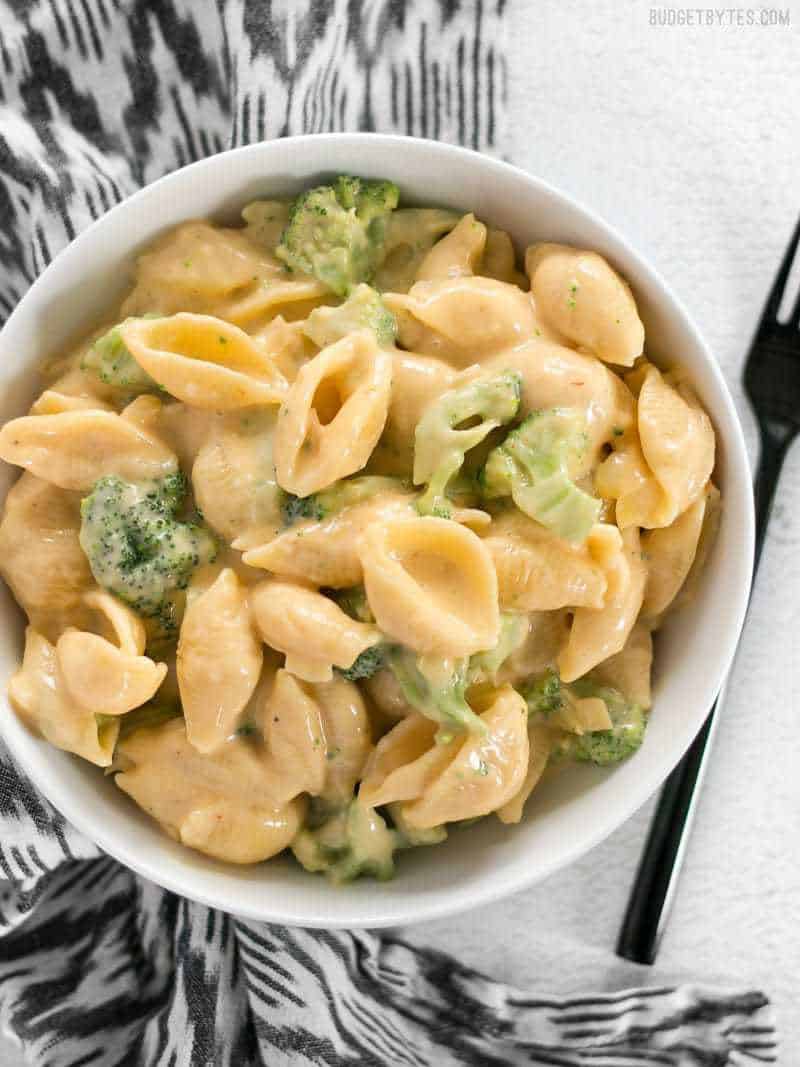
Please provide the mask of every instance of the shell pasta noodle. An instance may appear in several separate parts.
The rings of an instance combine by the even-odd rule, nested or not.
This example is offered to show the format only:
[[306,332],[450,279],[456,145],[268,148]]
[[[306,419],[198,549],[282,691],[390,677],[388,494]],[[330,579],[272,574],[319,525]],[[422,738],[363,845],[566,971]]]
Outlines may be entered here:
[[490,220],[433,207],[406,207],[392,181],[341,175],[288,201],[258,200],[244,206],[239,227],[187,220],[139,255],[127,294],[75,349],[45,367],[40,397],[0,430],[0,459],[21,469],[0,518],[0,573],[28,619],[22,662],[7,684],[11,705],[27,726],[54,746],[96,765],[170,837],[221,862],[254,865],[283,852],[337,884],[361,876],[389,878],[403,849],[438,845],[479,819],[495,818],[508,827],[535,814],[537,789],[582,762],[612,770],[647,743],[647,717],[660,714],[651,676],[662,621],[686,602],[712,549],[721,503],[715,483],[715,432],[701,401],[669,357],[654,359],[628,282],[597,252],[544,241],[522,249]]

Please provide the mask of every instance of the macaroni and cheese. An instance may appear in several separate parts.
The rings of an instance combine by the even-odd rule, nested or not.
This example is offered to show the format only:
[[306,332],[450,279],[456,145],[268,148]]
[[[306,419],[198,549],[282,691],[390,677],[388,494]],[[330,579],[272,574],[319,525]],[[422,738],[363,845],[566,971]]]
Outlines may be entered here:
[[718,512],[712,425],[687,380],[650,362],[632,290],[600,254],[544,242],[526,250],[523,274],[510,236],[473,217],[437,209],[402,207],[393,183],[342,176],[287,203],[264,200],[246,205],[239,228],[191,220],[166,235],[138,259],[132,288],[119,309],[74,350],[55,361],[30,412],[0,429],[0,458],[24,469],[7,498],[0,528],[0,571],[29,619],[22,663],[8,685],[15,711],[51,743],[97,765],[174,839],[233,864],[260,862],[288,848],[302,865],[336,880],[392,874],[397,850],[442,842],[454,824],[492,815],[516,824],[539,781],[580,761],[608,766],[632,755],[644,739],[651,698],[652,633],[683,596],[708,553]]

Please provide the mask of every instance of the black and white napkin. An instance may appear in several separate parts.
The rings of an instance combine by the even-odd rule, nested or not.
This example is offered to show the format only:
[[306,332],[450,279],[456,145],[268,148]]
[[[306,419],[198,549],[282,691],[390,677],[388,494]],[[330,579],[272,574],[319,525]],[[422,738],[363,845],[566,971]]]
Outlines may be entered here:
[[[459,965],[455,959],[367,932],[306,931],[243,921],[176,897],[122,868],[66,823],[30,785],[0,746],[0,1025],[36,1067],[300,1067],[310,1065],[368,1067],[504,1067],[518,1064],[593,1067],[744,1067],[777,1060],[769,1000],[761,993],[682,985],[569,997],[531,996]],[[37,274],[81,229],[135,189],[184,164],[235,145],[302,132],[365,129],[432,137],[503,155],[507,79],[504,40],[514,8],[498,0],[0,0],[0,321],[4,321]]]

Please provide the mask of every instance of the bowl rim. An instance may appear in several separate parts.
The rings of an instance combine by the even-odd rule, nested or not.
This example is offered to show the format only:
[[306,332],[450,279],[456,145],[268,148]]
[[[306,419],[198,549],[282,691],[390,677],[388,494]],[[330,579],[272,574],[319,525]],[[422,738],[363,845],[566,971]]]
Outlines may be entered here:
[[[438,154],[442,165],[481,167],[488,177],[505,174],[564,204],[604,234],[636,268],[635,284],[645,280],[657,293],[669,313],[693,339],[697,351],[712,378],[719,403],[725,408],[728,424],[724,443],[732,468],[752,486],[751,472],[741,422],[725,378],[709,347],[681,299],[635,245],[583,201],[522,168],[468,148],[430,139],[391,134],[361,132],[305,134],[244,145],[209,156],[166,174],[131,194],[91,223],[57,253],[20,299],[0,332],[0,347],[4,344],[37,295],[48,288],[56,267],[74,260],[80,274],[80,257],[84,246],[91,243],[97,230],[107,228],[139,202],[162,197],[170,188],[226,160],[261,153],[327,142],[348,145],[354,152],[366,144],[377,144],[392,153],[399,151],[428,154],[425,166],[431,166]],[[274,910],[219,900],[215,894],[191,883],[197,874],[186,868],[180,877],[163,872],[154,860],[130,854],[124,838],[120,840],[57,783],[53,766],[46,761],[28,763],[15,734],[28,728],[13,714],[0,716],[0,735],[22,770],[63,817],[103,851],[128,868],[169,891],[245,919],[316,928],[341,929],[365,925],[343,916]],[[377,928],[427,922],[493,902],[534,885],[589,852],[624,823],[653,795],[686,751],[702,724],[702,719],[690,730],[685,731],[669,760],[663,761],[659,775],[640,779],[617,808],[614,820],[584,837],[549,862],[540,863],[534,871],[514,874],[495,867],[492,877],[477,883],[456,884],[442,900],[427,901],[421,913],[411,894],[401,908],[394,899],[389,914],[370,918],[366,926]],[[741,634],[750,594],[754,548],[754,505],[751,491],[743,501],[741,547],[749,576],[731,594],[727,638],[710,674],[718,691],[731,667]]]

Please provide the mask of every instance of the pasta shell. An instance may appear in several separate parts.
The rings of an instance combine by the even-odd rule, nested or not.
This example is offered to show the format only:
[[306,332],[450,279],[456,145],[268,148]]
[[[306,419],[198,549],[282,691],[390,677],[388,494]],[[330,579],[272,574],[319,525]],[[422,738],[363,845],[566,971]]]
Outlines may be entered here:
[[287,321],[279,314],[262,329],[252,336],[255,343],[259,345],[289,383],[294,382],[301,367],[310,360],[317,351],[316,347],[307,337],[303,331],[303,321]]
[[497,809],[497,816],[504,824],[516,824],[520,822],[526,802],[541,778],[547,766],[552,746],[553,733],[547,726],[533,725],[528,728],[529,751],[528,768],[520,789],[507,802]]
[[39,396],[30,409],[30,415],[45,415],[60,414],[65,412],[87,410],[102,410],[109,411],[113,410],[110,404],[96,397],[69,395],[53,389],[48,389]]
[[658,617],[669,608],[685,582],[695,557],[704,521],[707,497],[703,495],[698,499],[669,526],[644,532],[641,539],[643,553],[647,564],[648,575],[642,611],[647,616]]
[[53,744],[102,766],[110,765],[120,725],[109,718],[121,716],[151,699],[165,678],[168,668],[142,655],[145,639],[142,624],[127,607],[100,591],[94,591],[83,596],[88,617],[109,631],[110,639],[94,633],[71,629],[61,635],[55,646],[30,626],[27,630],[23,664],[10,683],[9,693],[17,709]]
[[195,498],[206,522],[229,542],[236,542],[236,548],[241,550],[251,545],[259,545],[275,536],[281,526],[280,500],[281,494],[275,478],[272,450],[272,438],[275,422],[274,410],[230,414],[200,450],[192,468],[192,482]]
[[56,651],[59,670],[69,697],[80,707],[96,714],[122,715],[145,703],[153,697],[166,676],[167,668],[163,663],[157,664],[147,657],[126,652],[96,634],[72,630],[63,634],[57,642]]
[[178,718],[157,727],[138,730],[120,743],[117,756],[126,769],[115,777],[116,784],[131,797],[172,836],[187,845],[217,858],[236,863],[254,863],[267,859],[286,848],[299,829],[306,808],[301,798],[282,805],[276,804],[269,790],[263,756],[255,746],[243,741],[231,742],[212,755],[201,754],[189,743],[184,722]]
[[322,520],[297,523],[267,543],[245,552],[243,558],[246,565],[265,569],[277,575],[332,588],[347,588],[362,583],[363,573],[359,551],[360,539],[368,526],[401,515],[414,515],[412,497],[408,494],[381,493],[364,502],[350,506]]
[[161,405],[153,424],[154,431],[177,455],[181,468],[190,470],[199,452],[209,438],[213,436],[222,416],[212,411],[198,409],[177,401],[171,401]]
[[319,707],[325,736],[326,773],[322,797],[333,804],[344,803],[351,798],[372,749],[372,737],[369,716],[363,699],[357,685],[341,677],[335,677],[331,682],[310,687]]
[[[218,299],[249,286],[260,259],[257,248],[246,238],[244,232],[215,226],[203,220],[191,220],[173,229],[137,260],[137,288],[142,307],[127,314],[145,313],[149,311],[170,314],[175,299],[183,300],[182,308],[193,295],[209,300]],[[169,301],[170,311],[165,311],[154,302],[160,296]]]
[[459,218],[456,213],[439,209],[413,208],[401,208],[393,211],[387,219],[384,236],[384,258],[376,273],[374,285],[381,292],[406,293],[413,282],[419,266],[435,242],[455,226]]
[[359,800],[371,808],[419,797],[435,777],[457,755],[458,745],[453,743],[437,745],[435,741],[437,726],[433,721],[415,712],[403,719],[379,740],[366,766],[359,791]]
[[134,611],[114,596],[99,589],[93,589],[83,597],[84,604],[94,613],[93,621],[98,631],[116,644],[120,651],[134,657],[143,655],[146,644],[146,632],[144,624]]
[[24,654],[22,665],[10,680],[8,690],[10,700],[17,712],[49,742],[62,750],[73,753],[97,765],[105,767],[110,766],[119,730],[119,719],[98,719],[96,714],[74,702],[66,692],[60,672],[55,646],[30,626],[26,629]]
[[138,259],[136,273],[136,286],[121,308],[123,316],[148,314],[171,315],[177,312],[191,312],[213,315],[244,326],[260,322],[307,300],[325,295],[325,287],[313,278],[292,273],[256,238],[251,228],[239,230],[214,226],[205,221],[189,221],[171,231],[152,249]]
[[360,554],[368,600],[380,629],[397,641],[419,652],[458,657],[493,647],[497,643],[500,627],[497,578],[490,554],[484,543],[470,530],[448,519],[426,518],[402,518],[369,526],[361,541]]
[[214,410],[230,410],[244,407],[279,403],[286,393],[287,383],[268,356],[238,327],[215,317],[181,312],[170,317],[130,319],[120,327],[121,336],[136,361],[167,392],[190,406]]
[[691,396],[687,398],[666,382],[657,368],[649,366],[638,397],[638,425],[642,451],[648,466],[671,502],[673,517],[681,514],[701,496],[713,470],[715,458],[715,435],[710,419]]
[[461,735],[444,744],[435,740],[436,725],[415,713],[400,721],[378,744],[366,768],[358,799],[370,806],[402,802],[400,810],[403,820],[412,828],[427,829],[449,822],[478,817],[500,808],[520,791],[528,769],[529,745],[527,727],[527,707],[521,696],[508,685],[487,694],[481,719],[486,728],[485,733]]
[[259,863],[279,853],[289,846],[301,828],[306,805],[303,798],[297,798],[283,807],[275,809],[241,808],[223,800],[192,810],[180,825],[180,839],[183,844],[209,856],[231,863],[244,864]]
[[642,353],[644,342],[644,330],[629,286],[600,255],[559,244],[542,243],[531,246],[526,252],[526,270],[531,282],[531,290],[538,313],[547,324],[556,330],[570,343],[588,350],[604,361],[629,367]]
[[459,367],[466,367],[483,360],[499,351],[512,348],[534,336],[537,325],[530,296],[516,287],[488,278],[478,276],[416,282],[407,295],[386,293],[383,301],[395,313],[398,324],[398,338],[403,347],[412,351],[446,360]]
[[132,483],[161,478],[177,469],[177,458],[160,440],[137,427],[131,421],[111,412],[95,410],[78,410],[49,415],[27,416],[10,421],[0,431],[0,459],[23,467],[42,479],[67,490],[84,491],[90,489],[99,478],[112,474]]
[[380,640],[380,635],[374,627],[355,621],[343,612],[332,600],[304,586],[275,579],[261,582],[251,591],[250,601],[258,629],[267,644],[286,655],[286,669],[304,680],[315,682],[331,681],[333,665],[343,669],[351,666],[360,653]]
[[519,373],[522,380],[522,393],[519,416],[535,411],[561,407],[573,409],[580,413],[586,427],[587,441],[583,464],[572,472],[576,479],[592,470],[597,463],[604,445],[635,424],[635,401],[631,392],[619,377],[596,359],[547,340],[543,337],[536,337],[515,348],[492,357],[486,364],[487,371],[498,372],[509,370]]
[[200,753],[214,753],[235,730],[240,715],[253,694],[259,679],[263,658],[261,643],[256,634],[245,589],[232,569],[224,569],[205,592],[189,600],[180,630],[177,655],[177,672],[188,740]]
[[79,541],[80,517],[80,497],[57,488],[25,471],[8,493],[0,527],[0,573],[11,589],[15,598],[28,616],[34,629],[54,641],[67,624],[82,624],[84,615],[83,594],[93,586],[94,580]]
[[516,269],[516,254],[512,240],[506,231],[490,228],[488,230],[484,254],[480,263],[477,273],[506,283],[515,285],[522,289],[527,290],[529,285],[527,277]]
[[305,497],[361,469],[366,463],[381,434],[387,417],[392,377],[392,357],[388,351],[379,347],[371,331],[361,329],[324,349],[301,369],[283,404],[275,436],[274,449],[277,480],[282,488],[301,497]]
[[393,368],[392,391],[385,429],[376,453],[388,471],[404,475],[413,467],[415,435],[416,427],[427,407],[450,388],[457,373],[443,360],[394,349],[392,353]]
[[605,572],[593,557],[585,544],[575,546],[556,537],[539,524],[524,516],[512,514],[508,517],[503,516],[493,522],[484,542],[492,558],[497,575],[501,608],[516,611],[549,611],[568,606],[602,607],[607,585]]
[[267,772],[271,782],[270,787],[278,800],[283,803],[304,792],[317,796],[321,794],[325,786],[327,743],[319,707],[312,694],[299,680],[285,669],[277,672],[272,690],[266,702],[264,712],[264,737],[268,752]]
[[599,466],[595,475],[595,488],[603,498],[616,501],[615,520],[620,529],[631,527],[655,528],[667,525],[675,519],[674,507],[646,464],[635,429],[621,438],[614,450]]
[[570,617],[566,610],[533,613],[528,616],[528,634],[524,641],[512,652],[499,669],[497,676],[498,681],[516,686],[533,676],[538,675],[552,668],[556,661],[561,648],[565,645],[569,637]]
[[402,809],[403,816],[410,826],[425,829],[449,822],[482,816],[498,809],[516,795],[524,782],[528,767],[529,745],[527,726],[527,707],[521,696],[509,686],[497,691],[488,709],[480,717],[488,729],[485,735],[471,735],[461,746],[456,756],[417,800],[405,804]]
[[416,281],[436,281],[474,275],[486,247],[487,229],[483,223],[477,221],[471,212],[463,217],[451,232],[439,240],[427,254],[421,264],[416,275]]
[[631,527],[620,536],[616,528],[597,525],[590,534],[588,541],[590,549],[605,568],[608,584],[603,608],[579,608],[575,611],[568,641],[558,656],[559,671],[563,682],[572,682],[623,648],[639,613],[643,600],[646,577],[646,569],[642,561],[638,529]]
[[651,672],[653,657],[653,639],[649,627],[638,621],[634,626],[622,650],[599,664],[592,673],[592,677],[601,684],[617,689],[629,702],[647,710],[652,706],[651,685]]

